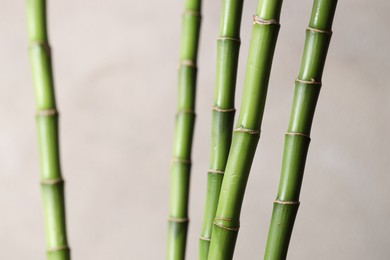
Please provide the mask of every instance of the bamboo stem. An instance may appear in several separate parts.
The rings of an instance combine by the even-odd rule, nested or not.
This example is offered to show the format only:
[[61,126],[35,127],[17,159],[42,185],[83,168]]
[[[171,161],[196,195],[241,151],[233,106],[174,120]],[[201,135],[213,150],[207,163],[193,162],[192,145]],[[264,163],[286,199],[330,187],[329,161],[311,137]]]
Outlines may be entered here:
[[188,223],[188,206],[191,160],[191,152],[195,118],[195,98],[197,69],[196,65],[197,61],[201,14],[201,0],[185,0],[185,9],[182,19],[182,32],[179,75],[178,102],[173,152],[173,158],[171,164],[171,183],[170,206],[170,213],[168,231],[168,243],[167,258],[171,260],[180,260],[185,258],[185,254]]
[[36,107],[37,111],[36,120],[37,125],[40,154],[41,176],[41,186],[44,208],[47,251],[47,260],[70,260],[70,250],[68,246],[66,231],[65,203],[64,198],[64,184],[61,173],[60,164],[58,121],[58,114],[56,108],[55,96],[50,51],[47,34],[46,17],[46,0],[27,0],[27,11],[29,38],[29,51],[36,96]]
[[296,84],[294,98],[288,131],[285,137],[284,155],[278,193],[274,205],[272,218],[269,231],[265,257],[266,260],[281,260],[286,258],[290,239],[299,205],[299,197],[307,154],[310,141],[310,133],[314,114],[320,90],[323,70],[331,37],[331,33],[333,19],[337,3],[337,0],[314,0],[310,22],[307,30],[304,51],[299,75]]
[[267,91],[272,62],[279,29],[279,20],[282,3],[282,0],[260,0],[258,6],[257,12],[253,20],[253,27],[252,36],[248,58],[244,92],[241,109],[236,128],[233,134],[232,144],[228,158],[225,174],[222,185],[218,205],[213,227],[209,255],[208,259],[213,260],[225,260],[232,259],[239,226],[239,221],[242,203],[251,166],[259,138]]
[[230,148],[235,112],[234,103],[236,80],[240,42],[240,30],[243,2],[243,0],[224,0],[222,8],[220,28],[220,36],[217,41],[217,71],[214,100],[214,105],[212,111],[212,133],[210,167],[207,179],[208,179],[206,200],[204,218],[199,247],[199,258],[203,260],[207,259],[210,245],[213,222],[217,208],[220,191],[227,160]]

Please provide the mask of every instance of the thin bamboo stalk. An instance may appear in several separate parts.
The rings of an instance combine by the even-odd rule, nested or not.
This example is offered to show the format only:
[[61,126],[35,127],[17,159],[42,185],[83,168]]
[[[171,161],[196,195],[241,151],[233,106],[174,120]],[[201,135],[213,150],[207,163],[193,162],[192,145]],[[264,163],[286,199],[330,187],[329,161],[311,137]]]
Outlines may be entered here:
[[277,197],[274,203],[273,213],[271,222],[269,232],[265,256],[265,260],[281,260],[286,258],[290,239],[299,205],[299,197],[307,154],[310,141],[310,133],[314,114],[320,90],[322,74],[332,33],[332,24],[337,2],[337,0],[314,0],[312,12],[309,26],[306,31],[306,37],[304,51],[299,75],[296,84],[294,98],[288,131],[285,137],[285,142],[283,160],[281,175]]
[[201,0],[185,0],[185,8],[182,19],[182,32],[179,75],[178,102],[173,152],[173,157],[171,163],[171,183],[170,206],[168,233],[168,242],[167,259],[180,260],[185,258],[185,254],[188,224],[188,207],[190,176],[192,143],[195,119],[195,95],[196,91],[197,61],[198,46],[200,29],[201,13]]
[[234,103],[236,80],[238,62],[240,43],[240,28],[243,4],[243,0],[223,0],[220,28],[220,36],[217,41],[217,71],[215,91],[214,104],[212,111],[212,134],[211,149],[210,168],[208,172],[208,179],[206,200],[203,225],[200,239],[199,250],[200,259],[206,260],[208,256],[213,222],[217,208],[221,186],[231,143],[235,112]]
[[232,259],[236,240],[239,228],[239,221],[242,203],[251,166],[259,138],[261,125],[265,104],[269,79],[275,47],[279,30],[279,20],[282,3],[282,0],[260,0],[258,6],[257,12],[252,22],[254,22],[250,47],[248,58],[244,91],[240,114],[237,124],[237,128],[234,130],[232,143],[228,159],[220,195],[215,219],[214,219],[210,249],[208,259],[213,260],[225,260]]
[[50,49],[48,41],[46,21],[46,0],[27,0],[27,14],[29,38],[29,51],[36,96],[36,108],[37,112],[36,121],[37,125],[40,154],[41,174],[41,186],[44,208],[45,223],[47,250],[47,260],[70,260],[70,251],[67,240],[64,193],[64,182],[61,174],[59,146],[58,119],[58,113],[56,107],[53,77],[51,61]]

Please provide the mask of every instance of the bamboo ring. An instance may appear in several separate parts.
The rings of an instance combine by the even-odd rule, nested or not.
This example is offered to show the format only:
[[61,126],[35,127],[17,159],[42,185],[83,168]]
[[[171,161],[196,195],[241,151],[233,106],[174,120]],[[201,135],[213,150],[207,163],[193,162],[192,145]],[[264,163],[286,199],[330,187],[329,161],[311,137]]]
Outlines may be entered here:
[[194,61],[190,60],[181,60],[180,62],[180,66],[184,66],[193,68],[197,68],[196,63]]
[[241,132],[248,133],[252,135],[259,135],[261,131],[259,130],[248,129],[246,128],[241,127],[237,128],[233,131],[236,132]]
[[45,109],[37,110],[36,115],[37,116],[54,116],[59,114],[57,110],[54,108],[50,109]]
[[323,34],[332,35],[333,32],[332,31],[317,29],[318,28],[307,27],[307,30],[313,32],[321,33]]
[[228,40],[236,42],[241,43],[241,42],[240,38],[237,38],[227,37],[222,36],[217,39],[219,42],[219,40],[222,41]]
[[263,19],[256,15],[253,15],[253,24],[266,25],[280,25],[278,20],[276,19]]
[[228,227],[218,223],[214,222],[213,223],[213,224],[223,229],[225,229],[231,231],[238,231],[240,227]]
[[47,252],[52,252],[61,251],[70,250],[70,248],[66,245],[61,245],[63,246],[52,247],[47,249]]
[[298,205],[301,203],[298,201],[287,201],[275,200],[274,202],[275,204],[290,205]]
[[235,112],[236,110],[235,108],[225,109],[223,109],[217,106],[215,106],[211,109],[214,111],[221,112]]
[[200,12],[188,9],[186,9],[185,11],[184,9],[183,15],[188,15],[195,16],[200,18],[201,17],[201,13]]
[[170,222],[179,223],[184,223],[189,222],[189,219],[187,218],[175,218],[171,217],[167,220]]
[[311,81],[306,80],[303,80],[298,78],[294,81],[304,84],[317,85],[322,85],[322,82],[321,81],[317,81],[314,79],[309,80]]
[[287,132],[286,135],[291,135],[302,136],[308,138],[309,140],[312,138],[308,135],[303,133],[295,132]]
[[179,158],[177,157],[175,157],[171,159],[171,163],[178,163],[187,164],[191,164],[191,160]]
[[54,185],[64,183],[64,180],[61,178],[57,178],[55,179],[51,179],[41,180],[41,185]]
[[223,175],[224,173],[224,171],[210,169],[209,168],[208,173],[215,174],[219,174]]
[[205,238],[207,237],[200,236],[200,240],[207,241],[211,241],[211,239],[209,238]]

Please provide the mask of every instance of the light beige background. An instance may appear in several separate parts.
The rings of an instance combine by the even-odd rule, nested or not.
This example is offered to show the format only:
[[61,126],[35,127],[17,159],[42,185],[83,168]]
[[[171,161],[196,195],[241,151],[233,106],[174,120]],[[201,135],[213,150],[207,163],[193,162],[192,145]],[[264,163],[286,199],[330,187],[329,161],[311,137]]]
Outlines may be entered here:
[[[169,165],[173,137],[182,1],[71,0],[67,1],[50,1],[50,37],[53,50],[57,96],[60,112],[63,171],[66,181],[69,235],[73,259],[85,260],[140,259],[164,259],[169,197]],[[290,260],[315,259],[390,259],[390,164],[389,160],[390,104],[389,76],[390,70],[389,1],[340,0],[334,24],[334,31],[323,79],[324,83],[315,117],[310,148],[301,197],[301,203],[288,256]],[[45,249],[39,179],[39,171],[34,114],[34,96],[27,53],[27,39],[24,1],[1,0],[0,19],[0,91],[0,260],[43,259]],[[311,0],[285,1],[282,13],[280,33],[273,66],[261,138],[252,170],[243,207],[235,259],[262,259],[267,235],[273,201],[275,197],[279,178],[284,136],[288,123],[295,78],[298,73],[306,29],[311,9]],[[203,212],[209,155],[211,112],[215,72],[216,40],[218,36],[220,1],[205,1],[200,47],[196,129],[194,146],[190,209],[191,222],[188,243],[188,259],[197,259],[197,246]],[[239,108],[251,28],[251,18],[256,9],[257,1],[246,1],[243,15],[241,59],[237,87],[237,108]]]

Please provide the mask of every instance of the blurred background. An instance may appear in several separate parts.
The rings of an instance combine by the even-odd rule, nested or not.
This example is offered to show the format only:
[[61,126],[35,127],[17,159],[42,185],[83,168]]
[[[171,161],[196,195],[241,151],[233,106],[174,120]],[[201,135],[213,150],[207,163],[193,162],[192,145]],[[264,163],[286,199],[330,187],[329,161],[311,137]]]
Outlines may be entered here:
[[[128,259],[164,259],[169,201],[169,177],[177,94],[177,76],[183,1],[70,0],[66,1],[49,1],[50,39],[53,51],[57,100],[60,112],[62,167],[65,179],[69,236],[73,259],[85,260]],[[333,28],[334,32],[323,77],[323,85],[313,125],[311,142],[301,196],[301,202],[288,256],[290,260],[317,259],[390,259],[390,150],[390,92],[388,75],[390,68],[389,1],[339,0]],[[0,259],[15,260],[25,259],[36,260],[45,258],[45,245],[42,204],[40,194],[38,155],[34,117],[35,103],[27,50],[25,1],[1,0],[0,49]],[[234,259],[262,259],[274,200],[278,186],[284,138],[290,114],[295,79],[299,70],[306,28],[310,16],[312,0],[285,1],[281,18],[282,25],[275,54],[260,142],[253,165],[242,210],[241,226]],[[190,230],[188,238],[187,259],[197,259],[197,249],[203,214],[209,156],[211,113],[215,78],[216,42],[218,36],[221,1],[204,1],[200,46],[197,103],[197,118],[193,151],[193,165],[190,204]],[[258,1],[246,1],[243,14],[241,55],[237,84],[236,106],[239,110],[253,16]]]

